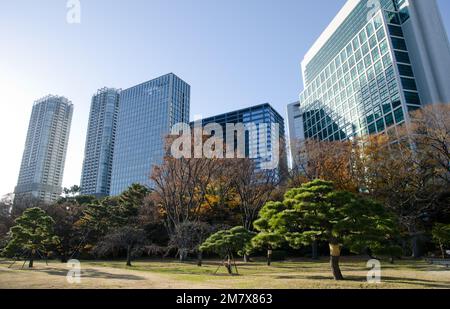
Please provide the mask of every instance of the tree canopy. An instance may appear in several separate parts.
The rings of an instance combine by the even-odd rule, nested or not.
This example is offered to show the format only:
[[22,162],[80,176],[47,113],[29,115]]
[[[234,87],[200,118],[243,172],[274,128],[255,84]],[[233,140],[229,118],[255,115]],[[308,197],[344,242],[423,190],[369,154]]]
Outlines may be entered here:
[[316,180],[305,184],[298,188],[292,189],[286,193],[283,203],[267,203],[261,212],[260,218],[255,225],[262,232],[261,239],[272,239],[276,245],[281,237],[293,248],[299,248],[303,245],[310,244],[316,240],[327,241],[330,246],[330,253],[332,260],[332,268],[335,279],[339,280],[343,278],[339,268],[339,258],[342,245],[354,252],[360,252],[366,248],[379,248],[380,244],[390,238],[394,232],[394,221],[380,204],[352,193],[344,191],[336,191],[332,182]]
[[234,260],[233,253],[237,253],[239,255],[244,255],[250,244],[251,239],[255,236],[255,233],[249,231],[243,227],[239,226],[226,230],[222,230],[212,235],[200,246],[199,250],[206,252],[212,252],[218,254],[223,257],[225,257],[228,261],[225,265],[231,275],[232,273],[231,260]]
[[58,243],[58,238],[53,233],[54,220],[43,210],[39,208],[31,208],[24,211],[22,215],[15,220],[15,224],[11,229],[11,238],[4,250],[4,253],[9,256],[19,256],[24,255],[29,257],[30,262],[29,267],[33,267],[33,261],[36,254],[42,253],[46,253],[49,247]]

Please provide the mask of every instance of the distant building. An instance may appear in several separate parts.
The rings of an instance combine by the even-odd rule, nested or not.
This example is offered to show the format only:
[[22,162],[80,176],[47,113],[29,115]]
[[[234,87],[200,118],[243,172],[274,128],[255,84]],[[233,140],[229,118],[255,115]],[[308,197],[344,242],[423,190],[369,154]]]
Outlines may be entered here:
[[117,195],[126,190],[131,184],[136,183],[151,186],[150,176],[153,166],[161,164],[163,160],[165,148],[165,139],[174,124],[183,122],[188,123],[189,119],[190,99],[190,86],[174,74],[171,73],[122,91],[120,95],[120,103],[114,152],[110,195]]
[[438,8],[435,0],[380,0],[381,7],[374,6],[373,1],[363,0],[349,0],[304,57],[302,68],[305,87],[300,96],[300,107],[305,138],[324,140],[342,140],[364,135],[396,130],[397,126],[409,121],[409,113],[427,104],[450,103],[450,47]]
[[30,197],[36,198],[50,203],[58,199],[62,191],[62,183],[73,109],[72,103],[66,97],[54,96],[50,95],[35,102],[33,107],[30,121],[17,185],[15,189],[15,199]]
[[120,90],[111,88],[104,88],[99,90],[92,98],[86,142],[85,151],[81,181],[81,194],[86,195],[93,195],[99,197],[108,196],[110,191],[111,183],[113,156],[119,106]]
[[[206,118],[200,120],[202,127],[212,123],[217,123],[222,127],[224,144],[227,140],[226,133],[227,124],[236,124],[240,123],[244,124],[246,128],[250,128],[245,135],[245,156],[250,157],[253,155],[257,170],[262,170],[263,165],[272,161],[275,155],[279,157],[277,169],[287,169],[287,158],[285,150],[285,127],[283,118],[270,104],[266,103],[258,105]],[[276,149],[272,143],[273,129],[272,124],[278,124],[279,128],[279,139],[280,145],[279,149],[279,154],[275,154]],[[252,134],[249,124],[255,124],[257,132]],[[261,128],[267,132],[261,132],[260,124],[267,125]],[[191,127],[195,126],[196,122],[191,122]],[[263,134],[268,138],[263,139]],[[234,148],[237,148],[236,140]]]
[[300,109],[300,102],[299,101],[292,103],[287,106],[288,123],[289,145],[290,165],[291,167],[295,165],[296,155],[298,152],[299,142],[305,139],[304,135],[303,118],[302,120],[303,115]]

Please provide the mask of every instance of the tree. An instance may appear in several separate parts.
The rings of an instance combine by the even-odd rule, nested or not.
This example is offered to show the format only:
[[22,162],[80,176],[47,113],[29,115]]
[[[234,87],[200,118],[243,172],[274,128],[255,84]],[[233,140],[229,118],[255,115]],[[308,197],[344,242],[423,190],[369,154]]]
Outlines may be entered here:
[[427,157],[431,164],[435,169],[435,175],[450,186],[450,104],[432,104],[416,111],[411,115],[412,121],[408,125],[404,127],[400,134],[408,137],[415,146],[422,156]]
[[255,248],[260,248],[264,247],[267,248],[267,265],[270,266],[272,257],[272,251],[278,247],[284,242],[284,238],[282,234],[277,233],[277,230],[273,229],[270,223],[270,219],[285,208],[281,202],[268,202],[261,210],[259,213],[259,219],[254,222],[255,229],[259,232],[252,240],[252,246]]
[[239,255],[243,255],[247,251],[251,240],[256,234],[249,231],[243,227],[235,227],[228,230],[223,230],[219,231],[212,235],[201,245],[199,249],[204,252],[210,252],[215,253],[223,257],[225,262],[223,264],[226,268],[229,274],[232,275],[233,273],[233,262],[237,273],[237,267],[234,258],[233,253],[237,253]]
[[[142,229],[141,222],[143,218],[141,210],[146,202],[145,201],[149,191],[147,188],[139,184],[133,184],[125,191],[121,195],[114,197],[107,197],[98,203],[94,203],[87,206],[80,221],[81,225],[86,229],[86,233],[88,233],[93,244],[103,240],[103,244],[95,250],[97,253],[113,247],[114,241],[122,245],[125,240],[133,240],[138,235]],[[131,252],[127,249],[127,254]],[[120,231],[121,233],[115,232]]]
[[153,171],[151,178],[155,185],[154,196],[158,206],[164,214],[166,221],[166,227],[170,235],[174,234],[176,228],[184,222],[193,221],[197,221],[201,214],[202,208],[205,204],[208,185],[219,170],[219,166],[216,159],[196,158],[184,158],[176,159],[167,155],[162,166],[156,166]]
[[439,202],[448,190],[448,185],[444,183],[439,176],[441,169],[427,156],[425,151],[413,146],[408,136],[398,137],[385,136],[373,136],[366,138],[361,163],[363,167],[364,173],[361,177],[361,182],[371,196],[381,202],[396,215],[399,225],[407,234],[411,240],[412,256],[416,258],[421,257],[421,251],[417,241],[424,230],[424,225],[439,213],[449,208],[448,204]]
[[[271,212],[272,216],[267,220],[269,229],[283,236],[291,247],[298,248],[306,244],[310,244],[316,240],[328,241],[330,249],[330,262],[333,275],[336,281],[343,279],[339,264],[341,249],[343,245],[354,252],[360,252],[366,248],[379,247],[380,243],[389,238],[393,232],[394,221],[386,212],[382,205],[349,192],[335,190],[332,182],[316,180],[286,192],[284,202],[276,205],[276,211]],[[274,207],[270,203],[267,208]]]
[[[232,181],[233,189],[236,194],[240,212],[243,227],[250,231],[253,229],[253,222],[257,219],[259,211],[263,207],[265,203],[269,201],[273,195],[281,181],[280,176],[277,169],[258,171],[256,168],[256,163],[250,159],[236,159],[231,162],[229,170],[229,177]],[[244,252],[244,261],[248,262],[248,255]]]
[[65,198],[73,197],[77,196],[81,192],[81,188],[77,185],[74,185],[69,188],[64,187],[63,189],[63,193]]
[[142,207],[140,207],[138,217],[138,226],[142,228],[145,231],[150,244],[148,247],[152,249],[147,252],[151,253],[158,253],[167,252],[166,248],[165,248],[169,241],[170,240],[165,225],[164,215],[161,213],[161,209],[157,207],[154,197],[154,193],[150,193],[144,200],[144,203]]
[[83,215],[80,221],[80,225],[85,231],[85,233],[89,235],[89,240],[91,244],[96,242],[102,237],[106,235],[111,228],[117,227],[117,223],[114,219],[116,218],[112,214],[119,205],[119,197],[107,197],[100,201],[95,201],[87,205],[83,211]]
[[169,246],[177,249],[181,261],[186,260],[188,253],[198,253],[198,265],[201,266],[202,262],[201,250],[200,252],[199,248],[200,246],[207,238],[213,232],[213,227],[206,223],[200,222],[183,222],[182,224],[178,225],[173,235],[171,235]]
[[20,195],[16,195],[12,206],[11,215],[13,219],[17,218],[22,215],[25,210],[31,208],[43,208],[49,205],[42,200],[30,195],[26,194]]
[[256,219],[260,210],[271,198],[280,180],[276,170],[258,171],[256,168],[255,162],[250,159],[234,159],[230,164],[229,177],[232,181],[233,187],[238,199],[239,207],[242,220],[242,226],[249,231],[253,229],[253,223]]
[[123,226],[107,235],[98,243],[94,249],[94,253],[101,256],[104,256],[111,253],[116,253],[122,250],[126,250],[126,265],[130,267],[132,266],[131,262],[134,255],[136,255],[137,251],[141,248],[146,244],[146,239],[145,232],[141,229],[136,228],[131,226]]
[[84,206],[73,201],[71,202],[66,202],[59,204],[50,205],[45,208],[46,213],[55,221],[54,228],[54,234],[58,237],[58,241],[56,245],[56,250],[59,254],[62,263],[67,262],[68,258],[76,253],[80,248],[80,246],[83,242],[86,235],[82,228],[79,225],[79,221],[83,214]]
[[450,225],[448,225],[437,223],[433,228],[432,232],[433,238],[439,246],[440,250],[441,250],[442,258],[445,259],[445,250],[444,246],[446,245],[450,245]]
[[133,224],[133,225],[137,224],[137,218],[139,214],[139,209],[144,205],[146,196],[148,195],[149,191],[145,186],[138,184],[133,184],[118,197],[119,202],[116,208],[112,209],[111,215],[113,222],[116,226],[121,226]]
[[298,187],[302,184],[317,179],[322,179],[328,181],[332,181],[335,185],[336,189],[354,192],[358,192],[359,186],[354,171],[354,166],[355,162],[358,158],[355,152],[354,142],[350,141],[329,141],[307,140],[293,141],[294,147],[293,151],[294,157],[294,165],[290,176],[290,183],[291,187]]
[[29,268],[33,268],[33,262],[37,254],[43,253],[47,254],[47,248],[52,245],[56,244],[58,242],[58,238],[53,233],[53,229],[54,221],[51,217],[47,215],[45,211],[39,208],[32,208],[25,210],[21,216],[15,220],[15,225],[11,229],[11,239],[4,250],[7,255],[12,256],[21,255],[22,252],[29,254]]
[[14,219],[12,218],[11,211],[12,205],[9,203],[2,201],[0,201],[0,250],[1,250],[6,246],[7,242],[7,235],[10,229],[13,225],[14,223]]

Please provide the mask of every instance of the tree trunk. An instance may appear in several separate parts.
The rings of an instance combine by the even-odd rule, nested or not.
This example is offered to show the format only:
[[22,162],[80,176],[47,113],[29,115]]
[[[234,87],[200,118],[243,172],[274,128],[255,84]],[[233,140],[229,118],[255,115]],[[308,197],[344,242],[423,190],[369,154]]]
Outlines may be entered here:
[[232,275],[233,274],[232,269],[231,255],[229,254],[228,253],[227,260],[225,263],[225,266],[227,269],[229,275]]
[[202,251],[198,251],[197,259],[198,258],[197,264],[200,268],[202,265]]
[[271,266],[272,255],[273,253],[272,249],[269,247],[267,251],[267,265],[270,266]]
[[187,250],[185,249],[181,249],[180,248],[179,253],[180,262],[185,262],[187,259]]
[[413,234],[415,235],[412,235],[411,240],[412,258],[413,258],[417,259],[421,257],[421,252],[419,244],[419,237],[417,234]]
[[36,250],[32,249],[30,257],[29,266],[29,268],[33,268],[34,264],[34,261],[35,251]]
[[132,266],[131,261],[131,245],[128,245],[127,250],[127,260],[126,265],[130,267]]
[[245,263],[248,263],[249,262],[249,258],[248,254],[244,254],[243,257]]
[[368,246],[365,250],[366,253],[370,259],[376,259],[373,255],[372,251]]
[[317,260],[318,258],[318,241],[316,240],[314,240],[311,246],[312,248],[312,259]]
[[334,244],[330,243],[329,245],[330,249],[330,264],[334,279],[337,280],[344,280],[344,279],[341,272],[339,264],[340,257],[340,253],[341,249],[339,244]]
[[440,247],[442,256],[442,259],[445,259],[445,252],[444,247],[442,243],[440,243]]

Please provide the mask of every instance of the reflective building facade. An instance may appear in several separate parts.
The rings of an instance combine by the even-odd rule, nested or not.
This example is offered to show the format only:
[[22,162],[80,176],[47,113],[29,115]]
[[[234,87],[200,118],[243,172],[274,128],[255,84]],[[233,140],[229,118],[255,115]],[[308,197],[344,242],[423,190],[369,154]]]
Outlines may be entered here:
[[67,149],[71,123],[73,112],[73,105],[67,98],[58,96],[50,95],[35,102],[32,109],[22,161],[17,185],[15,189],[15,199],[27,198],[31,197],[36,198],[48,203],[56,201],[62,193],[62,183]]
[[377,6],[377,1],[359,0],[349,0],[306,55],[302,63],[302,68],[305,87],[300,96],[300,109],[302,116],[304,138],[313,138],[323,140],[335,140],[350,139],[357,136],[395,130],[396,126],[410,120],[407,114],[427,104],[450,103],[450,47],[435,0],[380,0]]
[[[275,137],[275,129],[271,124],[279,124],[279,130],[278,134],[280,141],[280,154],[278,168],[284,169],[287,168],[287,157],[284,151],[285,130],[284,119],[270,104],[266,103],[265,104],[257,105],[247,108],[218,115],[206,118],[201,120],[201,125],[204,127],[209,124],[216,123],[222,127],[223,135],[223,141],[226,142],[227,140],[226,132],[227,124],[244,124],[247,129],[245,133],[245,156],[253,159],[256,165],[256,169],[260,170],[264,169],[265,165],[270,165],[272,161],[276,147],[272,144],[273,140],[272,136]],[[192,122],[191,127],[199,124]],[[237,147],[237,142],[235,139],[235,150]],[[261,129],[266,131],[261,133]],[[256,126],[249,126],[253,124]],[[265,126],[259,126],[260,124]],[[252,129],[257,132],[252,131]]]
[[81,181],[81,194],[86,195],[93,195],[99,197],[108,196],[110,191],[114,148],[119,107],[119,102],[120,90],[109,88],[104,88],[99,90],[92,98],[86,141],[85,152]]
[[114,153],[110,195],[119,195],[135,182],[151,187],[150,177],[153,166],[161,164],[165,153],[165,138],[170,132],[173,125],[182,122],[188,123],[190,103],[190,86],[174,74],[171,73],[122,91],[120,95],[120,104],[118,116],[116,137]]

